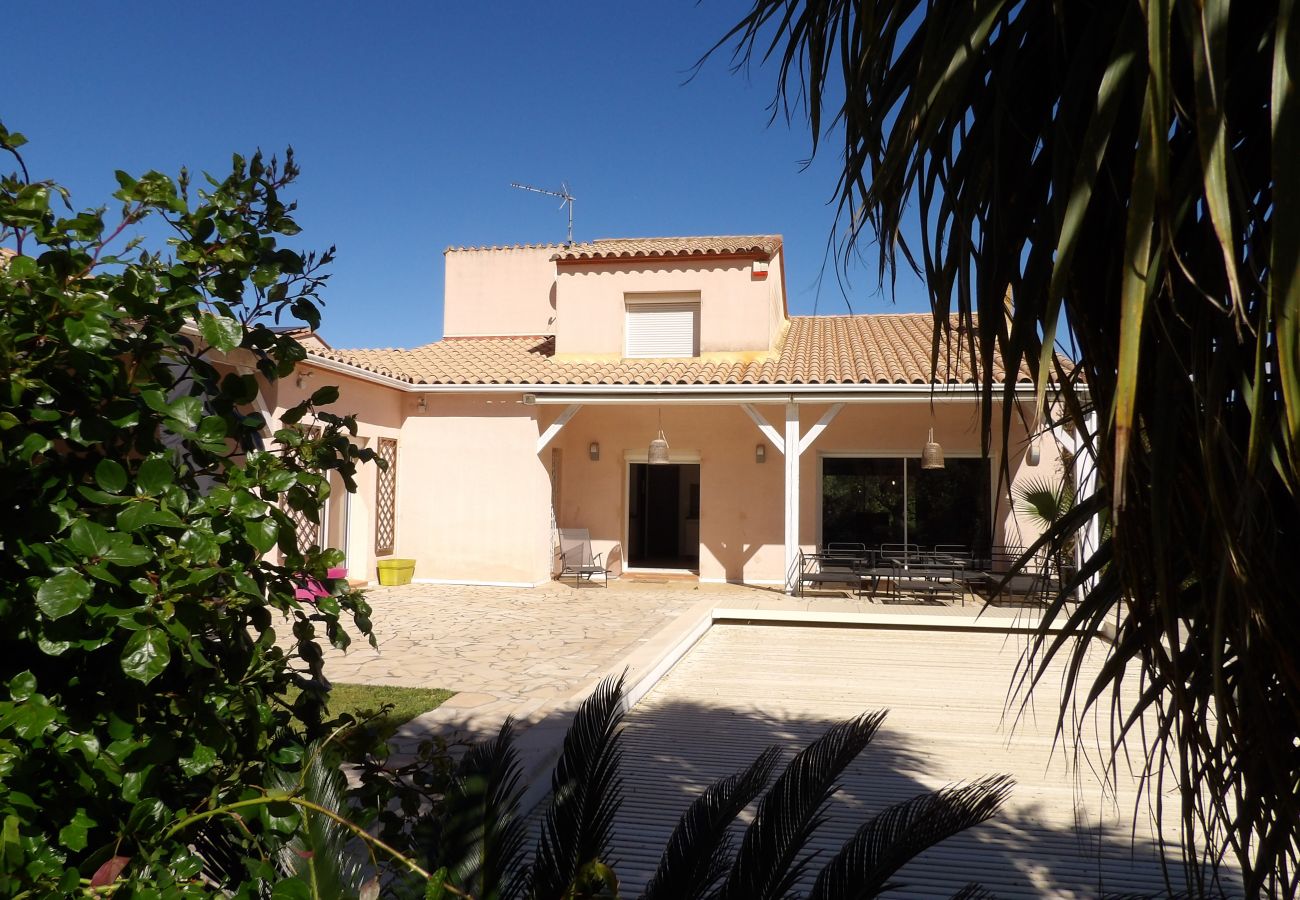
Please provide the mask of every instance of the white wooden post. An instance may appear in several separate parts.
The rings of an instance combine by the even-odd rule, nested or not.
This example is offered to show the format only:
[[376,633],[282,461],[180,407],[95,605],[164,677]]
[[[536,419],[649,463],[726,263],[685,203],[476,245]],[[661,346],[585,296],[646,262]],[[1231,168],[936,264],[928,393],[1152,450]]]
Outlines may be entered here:
[[[1076,431],[1073,462],[1076,497],[1076,503],[1091,496],[1096,489],[1097,463],[1095,456],[1088,453],[1085,435],[1093,441],[1096,449],[1097,416],[1093,411],[1087,415],[1084,423],[1076,428],[1083,428],[1082,432]],[[1091,516],[1077,539],[1076,565],[1081,568],[1084,561],[1096,552],[1100,544],[1099,517]],[[1085,594],[1095,586],[1095,575],[1083,584],[1082,589]]]
[[784,488],[785,509],[784,513],[785,545],[784,552],[786,592],[793,593],[797,588],[800,543],[799,539],[800,457],[816,440],[845,405],[841,403],[833,404],[801,440],[798,405],[788,402],[785,406],[785,433],[783,438],[757,411],[751,404],[741,404],[742,408],[777,451],[783,453],[785,469]]
[[799,410],[796,404],[788,402],[785,406],[785,434],[784,443],[786,450],[784,454],[785,470],[785,571],[787,580],[786,593],[793,593],[797,586],[797,575],[794,571],[798,564],[799,554],[799,472],[800,458]]

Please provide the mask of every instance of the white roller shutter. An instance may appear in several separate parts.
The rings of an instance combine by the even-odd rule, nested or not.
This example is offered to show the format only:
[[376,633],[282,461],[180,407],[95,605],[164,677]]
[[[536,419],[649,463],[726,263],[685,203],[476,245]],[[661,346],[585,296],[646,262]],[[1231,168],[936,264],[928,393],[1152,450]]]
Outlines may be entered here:
[[671,301],[649,300],[628,301],[626,305],[625,333],[626,337],[625,356],[630,358],[661,357],[693,357],[699,355],[699,328],[700,304],[698,300],[677,300]]

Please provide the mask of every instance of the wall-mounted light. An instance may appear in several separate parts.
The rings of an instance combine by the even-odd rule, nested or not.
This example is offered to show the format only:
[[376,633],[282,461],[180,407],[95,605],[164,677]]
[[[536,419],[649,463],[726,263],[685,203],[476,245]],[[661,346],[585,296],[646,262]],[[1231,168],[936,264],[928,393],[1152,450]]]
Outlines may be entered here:
[[755,459],[756,463],[764,463],[766,459],[766,445],[763,443],[758,443],[755,448]]
[[1026,455],[1026,461],[1029,466],[1035,466],[1039,465],[1041,458],[1041,447],[1039,439],[1033,439],[1029,445]]
[[600,456],[600,446],[598,442],[594,441],[589,444],[589,459],[594,462],[599,460]]
[[536,395],[531,393],[525,393],[523,396],[522,401],[524,405],[535,405],[536,401]]
[[417,403],[417,409],[422,412],[427,411],[427,400],[424,396],[420,396]]
[[303,388],[305,379],[312,377],[314,373],[309,370],[297,372],[295,383],[298,388]]

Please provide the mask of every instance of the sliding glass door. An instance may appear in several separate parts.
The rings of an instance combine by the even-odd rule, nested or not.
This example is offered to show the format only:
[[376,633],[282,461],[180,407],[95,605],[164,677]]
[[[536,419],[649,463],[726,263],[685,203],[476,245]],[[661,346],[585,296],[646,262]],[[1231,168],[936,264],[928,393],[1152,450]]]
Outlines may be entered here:
[[989,462],[981,459],[948,458],[944,469],[922,470],[918,457],[827,457],[822,459],[822,545],[834,542],[864,543],[870,548],[885,543],[908,543],[929,547],[939,544],[963,545],[979,555],[988,551],[991,530]]

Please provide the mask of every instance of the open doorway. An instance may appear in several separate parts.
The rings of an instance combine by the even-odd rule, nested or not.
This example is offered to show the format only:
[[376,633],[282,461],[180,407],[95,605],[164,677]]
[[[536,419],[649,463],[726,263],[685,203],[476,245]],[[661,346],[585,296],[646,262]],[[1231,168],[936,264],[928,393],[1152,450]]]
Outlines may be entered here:
[[629,483],[628,565],[637,568],[674,569],[697,569],[699,562],[700,464],[660,464],[631,463]]

